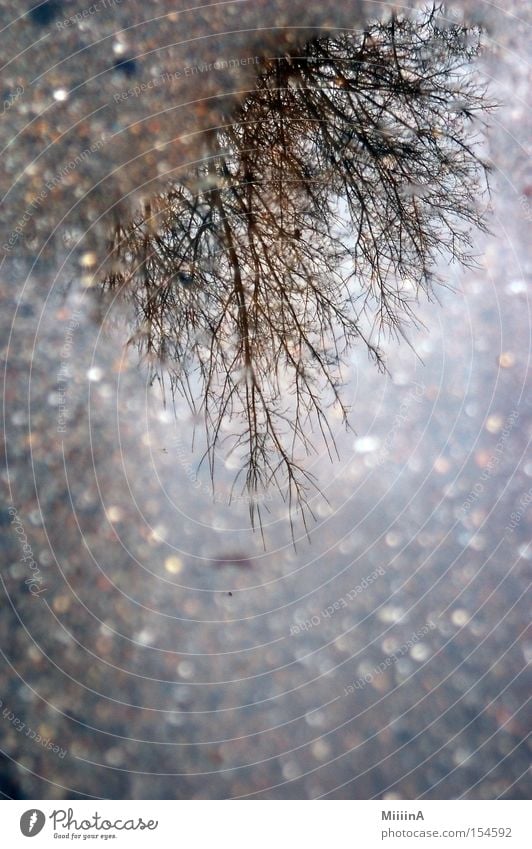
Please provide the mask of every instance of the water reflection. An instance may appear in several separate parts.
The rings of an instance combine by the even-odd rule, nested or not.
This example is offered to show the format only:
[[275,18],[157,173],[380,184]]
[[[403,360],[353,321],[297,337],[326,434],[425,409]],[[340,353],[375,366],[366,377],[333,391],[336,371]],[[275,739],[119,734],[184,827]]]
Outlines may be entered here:
[[379,366],[385,367],[378,342],[382,333],[402,334],[415,319],[415,306],[420,293],[433,293],[436,260],[471,263],[469,230],[483,225],[477,199],[485,186],[485,167],[478,152],[477,116],[489,107],[469,68],[479,49],[480,31],[442,23],[435,8],[415,20],[393,17],[359,32],[316,39],[301,53],[265,62],[254,89],[223,125],[209,134],[201,161],[171,185],[165,194],[152,198],[132,222],[117,221],[111,244],[112,268],[103,286],[134,304],[136,318],[130,341],[148,363],[154,380],[168,375],[173,395],[181,395],[205,422],[206,460],[213,483],[219,456],[231,457],[237,469],[232,491],[249,495],[251,524],[262,527],[260,491],[276,487],[288,503],[291,518],[298,512],[305,523],[312,514],[308,495],[320,484],[306,468],[306,456],[325,450],[332,456],[336,450],[332,421],[338,417],[348,425],[348,411],[342,394],[346,356],[354,344],[362,343]]

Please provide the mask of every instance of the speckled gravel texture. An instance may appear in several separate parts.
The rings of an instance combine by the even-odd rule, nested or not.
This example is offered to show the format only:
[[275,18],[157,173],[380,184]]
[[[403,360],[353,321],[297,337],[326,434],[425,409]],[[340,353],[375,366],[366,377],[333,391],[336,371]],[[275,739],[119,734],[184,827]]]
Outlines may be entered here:
[[[106,253],[105,228],[115,214],[124,215],[172,173],[203,155],[202,131],[229,119],[231,107],[253,82],[258,63],[186,74],[184,69],[231,59],[280,55],[318,28],[358,26],[378,7],[369,3],[251,2],[217,4],[188,11],[179,3],[108,2],[83,18],[83,3],[51,3],[49,20],[29,20],[25,4],[2,1],[1,235],[0,312],[5,454],[1,524],[2,610],[0,621],[0,789],[5,797],[43,799],[91,798],[514,799],[530,797],[530,682],[529,585],[531,576],[532,412],[529,377],[532,180],[530,167],[529,32],[525,4],[514,1],[498,12],[482,3],[451,5],[451,19],[486,22],[486,51],[477,69],[500,102],[485,144],[493,164],[491,234],[476,238],[477,270],[443,269],[454,292],[441,288],[438,302],[419,304],[423,326],[408,333],[412,345],[388,343],[388,375],[378,374],[362,349],[353,352],[346,389],[355,434],[337,430],[340,460],[309,459],[330,503],[316,496],[310,542],[301,534],[293,548],[285,507],[273,500],[264,538],[250,531],[245,503],[226,504],[231,468],[212,497],[207,474],[192,479],[201,446],[192,447],[193,420],[184,408],[164,407],[158,386],[149,386],[132,350],[125,348],[128,319],[115,304],[105,328],[92,282]],[[126,90],[156,78],[163,81],[138,96]],[[33,208],[45,179],[55,183]]]

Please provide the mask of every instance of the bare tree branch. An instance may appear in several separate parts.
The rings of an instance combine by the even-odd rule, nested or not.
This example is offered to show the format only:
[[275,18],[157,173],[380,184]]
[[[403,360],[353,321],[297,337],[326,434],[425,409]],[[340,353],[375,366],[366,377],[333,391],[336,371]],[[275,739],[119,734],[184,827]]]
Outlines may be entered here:
[[[162,196],[155,197],[134,222],[117,224],[112,240],[114,269],[104,283],[109,290],[119,287],[136,310],[136,327],[131,338],[148,362],[154,376],[169,372],[172,390],[203,415],[207,441],[206,458],[214,485],[217,448],[240,457],[235,481],[249,494],[251,523],[262,527],[262,513],[255,497],[262,489],[275,486],[285,497],[291,516],[298,511],[306,525],[310,495],[317,484],[304,465],[320,440],[333,458],[336,448],[328,412],[334,406],[347,425],[349,412],[342,400],[342,364],[351,347],[361,341],[379,366],[384,367],[378,341],[382,332],[401,334],[414,321],[418,296],[433,293],[439,259],[471,264],[471,228],[483,226],[478,200],[487,187],[486,168],[477,150],[481,135],[473,119],[490,108],[469,69],[480,48],[480,31],[457,26],[440,26],[441,8],[434,7],[414,20],[395,16],[387,23],[375,22],[362,33],[337,34],[310,42],[303,53],[265,62],[255,90],[244,99],[237,113],[209,138],[209,154],[201,165]],[[231,422],[230,436],[221,428]]]

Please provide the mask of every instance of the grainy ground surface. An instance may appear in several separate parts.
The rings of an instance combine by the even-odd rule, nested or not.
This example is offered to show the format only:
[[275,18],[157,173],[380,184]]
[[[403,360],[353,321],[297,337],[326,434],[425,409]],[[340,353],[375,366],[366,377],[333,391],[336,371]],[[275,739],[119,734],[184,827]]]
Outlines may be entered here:
[[[206,479],[192,486],[187,465],[194,423],[183,409],[174,420],[124,344],[126,330],[119,320],[102,334],[94,297],[78,262],[89,249],[104,259],[103,229],[111,208],[131,209],[163,175],[202,155],[201,130],[225,120],[240,92],[253,83],[256,64],[185,75],[185,69],[217,60],[280,54],[314,27],[360,26],[372,4],[274,3],[227,3],[177,14],[181,4],[158,2],[157,17],[148,22],[145,3],[111,4],[71,26],[64,19],[82,12],[83,3],[57,3],[54,19],[30,22],[17,2],[1,2],[4,108],[0,126],[3,260],[0,276],[5,445],[0,642],[0,790],[15,798],[419,798],[524,798],[530,794],[527,700],[530,692],[527,590],[531,575],[532,461],[527,457],[532,421],[529,385],[531,265],[527,241],[531,220],[532,176],[529,163],[529,31],[523,4],[451,6],[455,21],[465,12],[488,23],[486,54],[478,67],[501,102],[486,144],[494,165],[492,235],[478,239],[479,268],[466,274],[444,270],[456,292],[441,290],[441,302],[419,307],[425,327],[410,334],[413,347],[388,345],[390,375],[378,375],[362,350],[353,354],[347,388],[356,434],[338,433],[340,462],[312,461],[330,503],[316,498],[317,524],[294,551],[283,506],[272,501],[265,548],[249,529],[245,504],[226,505],[228,479],[222,478],[214,502]],[[180,77],[142,94],[114,100],[134,85],[180,70]],[[43,183],[100,141],[33,209]],[[134,64],[111,70],[118,57]]]

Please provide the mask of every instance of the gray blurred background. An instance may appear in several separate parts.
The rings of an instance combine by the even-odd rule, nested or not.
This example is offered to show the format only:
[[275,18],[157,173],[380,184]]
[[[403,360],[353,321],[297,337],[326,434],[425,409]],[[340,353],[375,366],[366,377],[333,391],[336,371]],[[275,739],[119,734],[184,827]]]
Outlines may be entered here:
[[[249,527],[246,503],[227,504],[232,469],[221,474],[214,499],[206,473],[192,483],[201,443],[192,444],[194,421],[184,407],[165,407],[159,386],[150,386],[127,341],[128,318],[116,304],[103,330],[94,284],[105,255],[105,229],[115,212],[125,216],[176,170],[202,155],[202,131],[222,120],[254,80],[254,63],[223,71],[184,72],[216,60],[280,55],[321,28],[362,26],[378,5],[346,1],[337,12],[313,2],[243,2],[180,13],[180,3],[109,3],[84,16],[83,2],[51,3],[25,17],[19,4],[3,0],[1,44],[4,96],[1,127],[2,261],[0,276],[5,443],[0,640],[0,788],[5,798],[526,798],[529,794],[529,604],[532,461],[528,453],[532,419],[529,385],[532,174],[530,170],[529,23],[525,6],[515,0],[496,15],[488,4],[449,4],[448,20],[484,23],[486,49],[476,68],[501,104],[492,118],[485,150],[493,165],[490,234],[476,237],[477,270],[441,269],[451,287],[418,308],[423,327],[409,331],[410,345],[387,344],[389,374],[379,374],[362,348],[354,351],[346,373],[353,434],[337,427],[340,461],[309,460],[327,498],[315,497],[316,523],[292,544],[286,508],[272,499],[263,543]],[[174,81],[140,95],[126,93],[135,83],[179,72]],[[61,179],[36,202],[44,182],[61,173]]]

